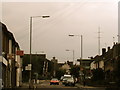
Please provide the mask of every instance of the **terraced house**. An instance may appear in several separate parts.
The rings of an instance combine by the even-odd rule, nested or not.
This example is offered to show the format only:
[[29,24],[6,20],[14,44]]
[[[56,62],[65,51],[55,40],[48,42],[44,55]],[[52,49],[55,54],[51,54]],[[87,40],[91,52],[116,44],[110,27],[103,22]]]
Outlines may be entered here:
[[115,43],[113,47],[112,48],[108,47],[107,50],[104,48],[102,50],[102,55],[98,56],[98,55],[94,57],[94,60],[91,64],[91,68],[92,66],[91,70],[92,69],[102,68],[105,74],[105,80],[108,82],[119,82],[120,78],[119,80],[120,76],[120,67],[119,69],[120,65],[120,43]]

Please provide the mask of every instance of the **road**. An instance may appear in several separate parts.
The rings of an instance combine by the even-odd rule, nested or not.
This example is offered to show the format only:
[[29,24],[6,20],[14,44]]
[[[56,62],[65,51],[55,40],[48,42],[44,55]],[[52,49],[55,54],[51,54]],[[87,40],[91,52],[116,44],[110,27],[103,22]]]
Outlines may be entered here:
[[[58,85],[50,85],[50,81],[48,80],[43,80],[45,81],[41,81],[40,84],[35,84],[34,86],[38,88],[77,88],[76,86],[72,87],[74,86],[64,86],[60,81],[60,84]],[[30,85],[27,84],[23,84],[22,88],[26,88]]]
[[[81,85],[77,84],[74,86],[66,86],[62,85],[61,81],[59,85],[50,85],[49,81],[50,82],[49,80],[44,80],[39,83],[41,84],[35,84],[34,86],[38,88],[31,89],[27,88],[29,87],[29,84],[28,83],[24,83],[22,87],[20,88],[18,88],[14,89],[14,90],[105,90],[105,88],[100,88],[102,87],[98,88],[100,87],[91,87],[85,86],[85,87]],[[13,89],[6,89],[7,90],[13,90]]]

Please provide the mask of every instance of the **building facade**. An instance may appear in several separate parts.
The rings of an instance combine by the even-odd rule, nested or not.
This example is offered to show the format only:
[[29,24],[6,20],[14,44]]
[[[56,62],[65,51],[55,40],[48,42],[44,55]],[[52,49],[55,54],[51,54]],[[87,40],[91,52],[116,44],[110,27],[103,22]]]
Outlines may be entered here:
[[[21,64],[22,63],[17,61],[22,60],[21,58],[23,58],[19,55],[16,55],[16,53],[19,49],[20,51],[20,48],[17,42],[16,42],[14,37],[12,33],[9,31],[8,30],[6,26],[7,25],[5,25],[2,23],[0,23],[0,28],[1,26],[0,32],[1,30],[1,37],[2,35],[0,42],[1,40],[0,46],[2,46],[1,49],[1,54],[2,52],[1,57],[1,61],[0,59],[2,66],[1,65],[2,69],[2,72],[1,70],[2,76],[2,82],[3,88],[10,88],[18,86],[19,86],[21,85],[17,83],[18,81],[17,77],[16,79],[17,76],[21,77],[21,75],[17,75],[23,73],[21,72],[23,71],[19,70],[19,74],[17,70],[19,68],[23,68],[21,67],[17,67],[16,64],[17,66],[17,62],[20,66]],[[19,83],[21,83],[20,80]],[[17,58],[18,57],[20,58]]]
[[94,67],[93,66],[95,67],[90,69],[93,69],[102,68],[105,74],[105,80],[110,82],[111,81],[115,81],[113,82],[117,81],[118,78],[116,76],[118,73],[117,69],[118,70],[119,70],[118,65],[119,67],[119,63],[118,63],[120,60],[120,44],[118,43],[114,44],[114,45],[110,50],[110,48],[109,46],[106,52],[105,48],[102,53],[102,55],[98,56],[98,55],[94,57],[94,61],[90,64],[93,65],[90,67]]
[[[31,57],[32,57],[31,61],[32,67],[31,69],[32,75],[31,74],[32,79],[37,80],[49,78],[51,75],[52,65],[50,61],[50,59],[49,61],[46,57],[46,54],[32,54]],[[22,78],[23,76],[23,82],[28,82],[29,81],[30,71],[28,67],[30,63],[30,54],[24,54],[23,61],[23,73]]]

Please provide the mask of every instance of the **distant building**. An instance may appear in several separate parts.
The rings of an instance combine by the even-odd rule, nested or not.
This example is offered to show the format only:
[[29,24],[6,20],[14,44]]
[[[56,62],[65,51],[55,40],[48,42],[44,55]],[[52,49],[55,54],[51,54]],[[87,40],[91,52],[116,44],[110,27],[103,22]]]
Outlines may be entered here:
[[58,68],[61,68],[64,64],[65,63],[58,63]]
[[77,61],[81,62],[80,70],[81,74],[83,71],[86,77],[91,76],[91,64],[93,61],[93,59],[78,59]]
[[58,59],[57,61],[56,57],[54,57],[50,60],[53,61],[51,62],[58,63]]
[[[51,68],[52,64],[51,61],[46,58],[46,54],[41,54],[43,53],[39,54],[32,54],[31,65],[32,63],[32,77],[31,75],[32,79],[43,79],[47,78],[51,76],[51,74],[52,68],[51,70],[52,66]],[[29,80],[29,68],[28,67],[30,63],[30,54],[24,54],[23,61],[23,80],[24,82],[28,82]]]
[[58,59],[57,61],[56,57],[53,57],[51,60],[51,61],[53,64],[53,75],[51,76],[56,77],[56,72],[58,68]]
[[67,61],[67,63],[70,67],[73,66],[73,62],[71,61]]
[[90,69],[90,66],[91,62],[95,61],[92,59],[77,59],[77,62],[78,60],[81,64],[81,69],[85,68],[86,69]]

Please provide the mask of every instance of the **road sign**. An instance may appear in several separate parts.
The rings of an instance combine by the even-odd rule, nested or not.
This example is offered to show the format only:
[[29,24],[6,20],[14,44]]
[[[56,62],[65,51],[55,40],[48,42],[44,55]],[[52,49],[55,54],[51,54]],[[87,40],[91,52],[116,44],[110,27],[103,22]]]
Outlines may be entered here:
[[30,71],[31,70],[31,66],[27,66],[26,65],[25,70],[29,70]]
[[22,56],[24,56],[24,51],[20,50],[19,50],[15,52],[17,53],[15,54]]

